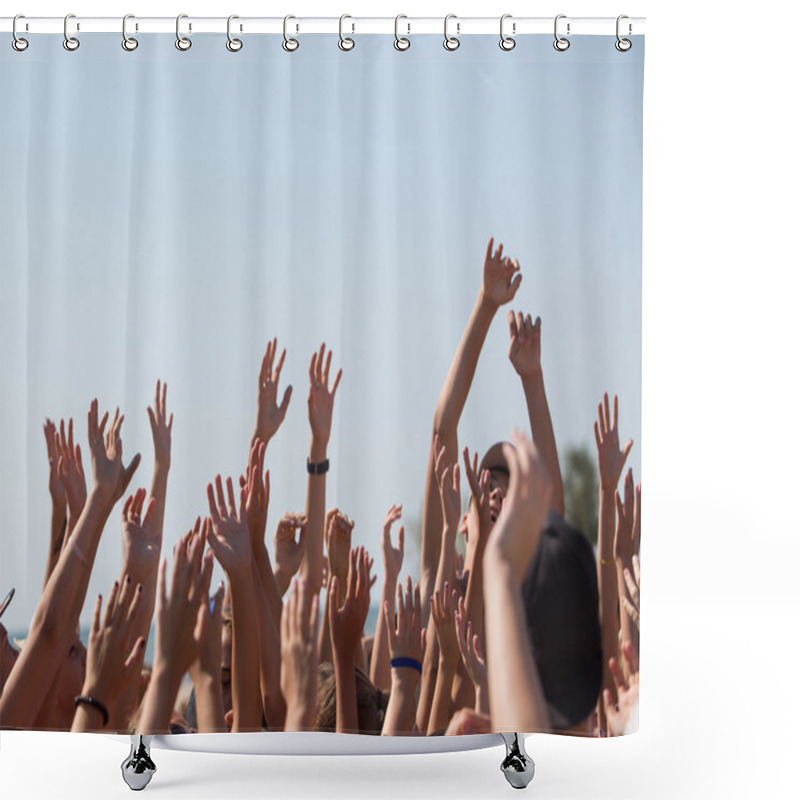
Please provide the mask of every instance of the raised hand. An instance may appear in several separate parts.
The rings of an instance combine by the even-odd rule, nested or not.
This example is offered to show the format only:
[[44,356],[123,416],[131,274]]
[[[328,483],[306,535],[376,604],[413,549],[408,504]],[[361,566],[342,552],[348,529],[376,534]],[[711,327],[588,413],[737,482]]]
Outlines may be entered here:
[[275,530],[274,539],[275,568],[274,572],[280,593],[284,594],[292,578],[298,571],[305,555],[307,522],[304,514],[286,512],[279,521]]
[[410,659],[408,663],[396,663],[391,669],[391,692],[385,715],[382,735],[393,735],[412,732],[415,724],[416,692],[421,676],[419,669],[423,658],[427,631],[423,624],[423,619],[419,584],[412,587],[410,575],[406,581],[404,596],[403,583],[398,583],[396,589],[397,601],[397,613],[395,619],[392,601],[383,600],[383,629],[388,632],[388,648],[391,659]]
[[328,351],[326,356],[326,346],[323,341],[319,351],[312,354],[309,369],[309,377],[310,383],[308,401],[308,411],[313,441],[318,446],[326,447],[330,437],[332,420],[333,405],[336,391],[342,375],[341,368],[337,373],[331,387],[329,389],[329,376],[332,356],[332,352]]
[[209,627],[209,609],[207,599],[213,568],[213,558],[210,550],[205,550],[207,527],[195,536],[191,531],[179,540],[174,552],[171,586],[168,593],[166,577],[166,559],[160,562],[156,612],[155,654],[152,677],[145,697],[136,731],[140,733],[163,732],[167,730],[182,677],[197,658]]
[[634,554],[632,557],[632,570],[626,567],[623,573],[626,586],[630,597],[622,595],[621,600],[622,605],[638,632],[640,629],[640,601],[639,597],[640,577],[640,562],[638,556]]
[[141,487],[133,495],[129,495],[124,504],[122,512],[122,543],[124,563],[132,576],[136,579],[142,581],[157,568],[161,551],[162,539],[161,532],[154,528],[153,521],[157,501],[151,497],[143,514],[142,513],[147,492]]
[[624,485],[624,503],[621,498],[619,492],[615,492],[615,499],[617,510],[614,543],[614,558],[624,566],[632,565],[632,557],[635,553],[634,528],[634,493],[633,472],[630,468],[626,475]]
[[124,417],[120,415],[117,408],[108,431],[104,430],[108,421],[108,411],[103,415],[102,419],[98,419],[98,402],[93,398],[88,415],[88,437],[94,480],[94,486],[112,506],[122,497],[140,461],[140,453],[135,456],[126,468],[122,463],[122,442],[119,434]]
[[49,468],[49,475],[48,486],[54,507],[59,508],[63,511],[66,507],[66,493],[58,473],[58,456],[56,440],[57,436],[56,426],[51,419],[47,418],[43,427],[46,443]]
[[449,461],[449,454],[438,433],[434,439],[435,451],[435,474],[440,493],[445,529],[449,529],[451,533],[457,532],[461,513],[460,478],[460,469],[458,463]]
[[450,665],[456,665],[460,657],[460,653],[455,624],[455,612],[458,600],[458,596],[455,590],[451,590],[449,582],[445,582],[444,590],[441,594],[437,591],[430,600],[431,610],[431,615],[439,644],[440,660]]
[[391,525],[402,516],[402,505],[393,504],[388,511],[384,520],[382,542],[382,550],[386,583],[393,585],[396,581],[402,567],[404,555],[404,526],[400,526],[398,534],[398,548],[393,548],[391,540]]
[[609,668],[616,684],[617,701],[615,704],[612,694],[608,688],[603,691],[603,702],[608,728],[608,736],[619,736],[624,734],[630,721],[638,728],[638,719],[632,720],[634,709],[638,705],[639,689],[639,675],[631,642],[622,642],[622,653],[629,669],[630,678],[626,679],[615,657],[609,660]]
[[541,530],[550,505],[551,481],[545,465],[530,438],[516,428],[513,432],[514,447],[507,443],[502,447],[510,473],[508,490],[502,509],[490,536],[487,548],[492,547],[495,553],[512,568],[520,584],[538,545]]
[[[384,603],[383,612],[389,634],[389,647],[391,658],[409,658],[421,662],[425,647],[426,629],[422,627],[422,613],[419,584],[413,586],[410,575],[406,581],[404,594],[402,582],[397,584],[396,599],[397,606],[396,619],[394,619],[391,606],[388,601]],[[392,670],[402,670],[402,675],[414,678],[416,683],[420,676],[419,671],[406,667],[396,667]]]
[[345,658],[353,657],[360,642],[369,609],[370,583],[369,558],[363,546],[353,549],[350,553],[346,595],[340,605],[339,589],[340,585],[337,575],[333,574],[330,584],[329,621],[334,652],[340,654]]
[[486,300],[496,307],[511,301],[515,295],[522,279],[519,269],[519,265],[516,259],[512,260],[507,257],[503,258],[503,247],[502,242],[493,253],[494,240],[492,236],[489,240],[485,257],[483,271],[483,294]]
[[225,589],[225,583],[220,581],[217,591],[208,603],[207,620],[207,625],[195,659],[189,667],[190,674],[195,684],[200,676],[205,676],[214,679],[217,684],[221,682],[222,644],[222,610],[224,601]]
[[73,422],[70,417],[66,432],[63,418],[60,423],[60,433],[55,436],[55,441],[58,464],[59,480],[64,488],[68,511],[68,529],[71,533],[84,507],[87,496],[86,480],[83,467],[80,446],[73,442]]
[[472,621],[467,622],[463,598],[460,597],[455,615],[455,624],[458,644],[464,666],[476,692],[476,711],[488,714],[488,682],[486,662],[482,649],[480,637],[472,632]]
[[326,516],[325,539],[326,549],[328,556],[329,569],[332,575],[336,575],[342,585],[346,584],[348,577],[349,564],[351,553],[352,532],[354,528],[354,522],[337,508],[328,509]]
[[162,384],[159,379],[156,384],[155,397],[153,407],[148,406],[147,410],[154,444],[155,460],[159,466],[168,469],[170,465],[171,455],[171,435],[173,420],[173,416],[170,412],[168,419],[166,408],[167,386],[166,381]]
[[489,470],[483,470],[479,477],[477,473],[478,467],[478,453],[474,453],[471,462],[469,448],[465,446],[462,452],[465,468],[465,472],[473,500],[478,511],[479,527],[479,534],[481,538],[487,536],[499,513],[500,509],[492,510],[490,475]]
[[533,323],[530,314],[523,315],[521,311],[515,312],[509,310],[508,316],[510,339],[509,358],[515,370],[520,377],[533,376],[541,373],[541,318],[537,317]]
[[317,707],[317,690],[318,656],[317,642],[319,622],[319,595],[314,595],[310,601],[304,586],[300,586],[298,581],[294,579],[281,615],[281,660],[280,685],[287,709],[284,731],[300,731],[312,729]]
[[266,446],[284,421],[292,393],[292,385],[287,386],[280,404],[278,404],[278,385],[286,354],[285,347],[275,363],[275,356],[277,352],[277,339],[273,338],[267,345],[261,364],[259,379],[257,402],[257,411],[254,438],[259,438]]
[[619,445],[618,422],[618,397],[614,395],[613,410],[613,417],[610,412],[608,393],[604,393],[603,402],[598,404],[598,420],[594,424],[594,430],[598,454],[598,468],[600,479],[600,489],[606,491],[612,491],[616,489],[627,457],[633,445],[633,441],[629,439],[621,450]]
[[[102,597],[98,595],[89,637],[85,677],[81,694],[99,700],[108,710],[113,711],[121,695],[132,682],[138,683],[145,652],[145,639],[141,636],[132,641],[135,621],[141,600],[142,584],[135,584],[127,575],[122,584],[115,582],[109,595],[106,611],[101,624]],[[116,729],[118,720],[109,720],[109,725],[103,725],[97,709],[83,709],[83,713],[77,713],[72,731],[105,727]]]
[[252,444],[246,476],[241,479],[241,485],[246,495],[246,515],[251,541],[253,547],[263,544],[265,535],[270,492],[269,471],[264,472],[263,464],[266,447],[264,442],[256,437]]
[[232,478],[228,477],[226,482],[228,497],[228,502],[226,506],[221,477],[218,473],[215,479],[216,497],[211,482],[207,487],[210,516],[204,523],[203,529],[207,536],[209,545],[215,556],[230,578],[232,574],[243,574],[250,571],[252,553],[251,544],[245,509],[245,490],[241,489],[239,506],[237,510]]

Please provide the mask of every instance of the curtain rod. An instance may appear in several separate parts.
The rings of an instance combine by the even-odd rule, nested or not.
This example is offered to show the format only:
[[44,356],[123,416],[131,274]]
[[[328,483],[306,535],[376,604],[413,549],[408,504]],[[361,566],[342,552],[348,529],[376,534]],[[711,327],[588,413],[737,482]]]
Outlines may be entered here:
[[[571,17],[560,14],[559,31],[573,35],[614,35],[617,29],[617,17]],[[395,17],[358,17],[346,15],[342,24],[345,33],[395,34]],[[75,15],[69,18],[69,33],[116,33],[122,31],[122,17],[83,17]],[[236,33],[253,34],[282,34],[284,30],[284,17],[235,17],[231,27]],[[449,30],[459,35],[499,33],[500,17],[460,17],[451,14]],[[555,17],[517,17],[506,15],[505,29],[508,34],[516,35],[548,33],[553,34]],[[312,17],[298,16],[291,19],[290,30],[295,34],[340,33],[340,17]],[[129,17],[127,27],[128,33],[174,33],[176,29],[176,17],[137,17]],[[445,17],[402,17],[397,22],[401,34],[443,34]],[[17,33],[64,33],[64,17],[21,17],[17,20]],[[227,33],[228,17],[202,17],[187,15],[181,21],[181,30],[190,33]],[[643,34],[646,19],[642,17],[627,17],[623,20],[622,35]],[[11,33],[13,27],[13,17],[1,17],[0,31]]]

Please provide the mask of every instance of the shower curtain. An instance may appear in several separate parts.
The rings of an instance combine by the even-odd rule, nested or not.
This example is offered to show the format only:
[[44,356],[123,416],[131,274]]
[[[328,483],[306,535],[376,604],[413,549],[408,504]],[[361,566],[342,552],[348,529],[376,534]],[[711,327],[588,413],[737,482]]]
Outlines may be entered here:
[[[387,34],[292,34],[296,49],[282,35],[237,33],[239,48],[222,33],[189,35],[139,34],[135,49],[112,33],[59,34],[29,34],[25,50],[2,44],[0,307],[0,600],[15,589],[0,618],[0,726],[84,730],[331,730],[368,733],[459,733],[519,729],[607,735],[635,730],[638,704],[641,369],[641,235],[643,36],[619,49],[612,23],[607,35],[573,36],[566,49],[547,34],[519,36],[513,49],[498,47],[498,35],[463,36],[451,51],[436,34],[411,35],[405,48]],[[166,663],[176,665],[166,710],[152,698]],[[523,698],[506,695],[521,673]],[[210,674],[214,691],[198,688]]]

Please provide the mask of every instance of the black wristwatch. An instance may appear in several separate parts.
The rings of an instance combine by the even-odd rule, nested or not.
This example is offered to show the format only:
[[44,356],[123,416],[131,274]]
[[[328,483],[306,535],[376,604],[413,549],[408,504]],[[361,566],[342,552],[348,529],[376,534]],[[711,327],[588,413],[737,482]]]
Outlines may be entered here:
[[307,459],[307,470],[310,475],[322,475],[328,472],[330,464],[329,463],[329,459],[326,458],[324,461],[315,463]]

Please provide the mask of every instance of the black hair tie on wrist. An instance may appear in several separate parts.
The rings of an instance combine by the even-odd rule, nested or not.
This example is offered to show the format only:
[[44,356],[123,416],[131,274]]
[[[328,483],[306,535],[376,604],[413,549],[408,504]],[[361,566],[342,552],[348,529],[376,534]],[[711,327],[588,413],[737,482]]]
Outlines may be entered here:
[[328,472],[329,468],[329,459],[326,458],[324,461],[318,462],[312,462],[307,458],[307,470],[310,475],[322,475]]
[[109,719],[109,712],[104,704],[92,696],[79,695],[75,697],[75,705],[76,707],[81,704],[85,704],[94,708],[102,714],[103,718],[103,727],[107,726]]

